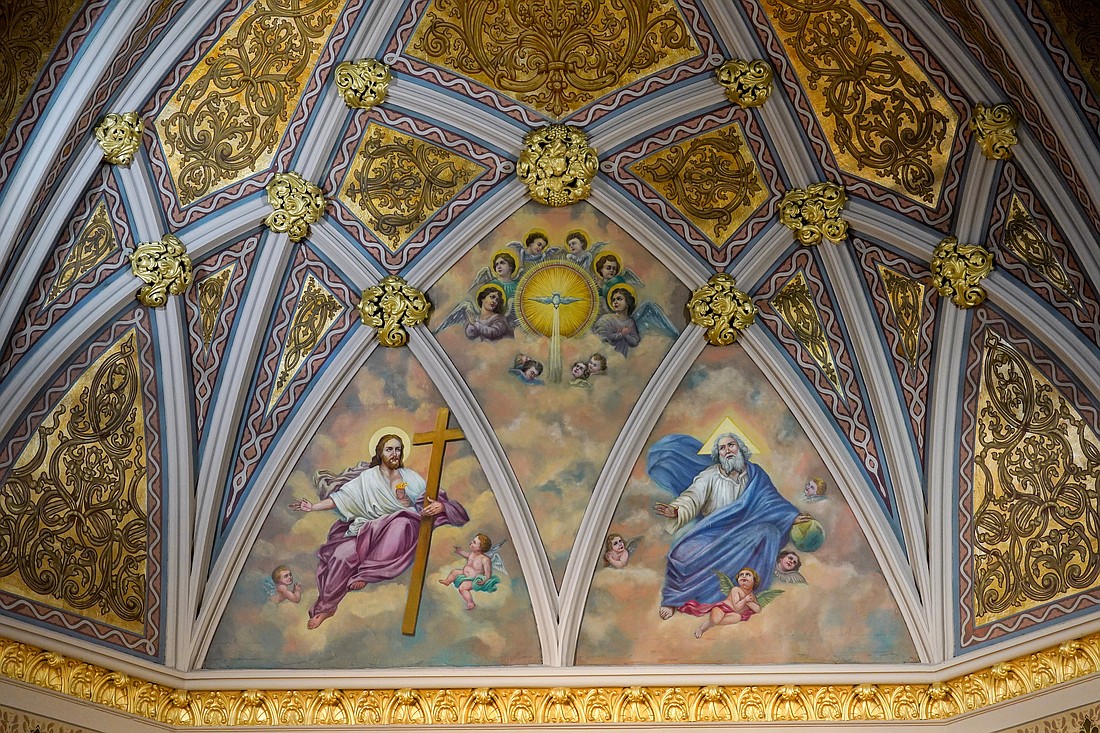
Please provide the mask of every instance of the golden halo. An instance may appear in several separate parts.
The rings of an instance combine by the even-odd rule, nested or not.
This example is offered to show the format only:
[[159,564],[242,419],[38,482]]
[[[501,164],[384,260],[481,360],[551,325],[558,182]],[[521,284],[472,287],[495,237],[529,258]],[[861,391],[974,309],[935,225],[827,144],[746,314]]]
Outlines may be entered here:
[[600,261],[609,256],[615,260],[618,266],[617,274],[621,273],[623,269],[622,261],[618,254],[612,251],[606,250],[602,250],[598,256],[594,257],[591,267],[593,272],[598,277],[602,277],[597,268],[597,262]]
[[518,257],[514,251],[505,248],[495,251],[490,260],[490,269],[495,273],[495,262],[498,257],[505,256],[509,258],[513,266],[513,277],[519,269],[519,262]]
[[372,434],[368,444],[368,450],[373,460],[377,442],[383,435],[390,434],[396,435],[401,439],[404,446],[402,459],[406,466],[412,453],[413,444],[409,434],[404,430],[398,427],[390,425],[381,427]]
[[496,283],[489,282],[483,285],[475,292],[475,305],[477,300],[485,290],[490,289],[495,290],[500,294],[501,300],[501,305],[503,306],[507,304],[507,296],[502,286]]
[[579,235],[585,243],[584,250],[588,250],[591,245],[591,240],[587,233],[581,229],[575,229],[568,232],[565,237],[565,242],[568,249],[568,240]]
[[622,283],[617,283],[609,289],[605,297],[606,304],[610,309],[611,305],[611,297],[614,292],[618,290],[625,290],[630,293],[634,300],[636,307],[638,298],[636,291],[632,286],[624,282]]
[[526,249],[528,243],[535,235],[547,242],[547,246],[549,246],[549,237],[547,233],[540,229],[533,229],[524,236],[523,245]]

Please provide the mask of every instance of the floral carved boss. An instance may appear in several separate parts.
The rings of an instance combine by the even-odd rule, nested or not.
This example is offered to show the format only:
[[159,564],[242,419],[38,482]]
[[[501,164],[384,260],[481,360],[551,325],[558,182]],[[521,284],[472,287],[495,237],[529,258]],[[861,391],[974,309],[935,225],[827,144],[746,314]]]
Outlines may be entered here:
[[526,185],[531,196],[535,201],[552,206],[562,206],[586,199],[591,191],[591,182],[595,176],[598,166],[596,150],[588,146],[587,137],[583,131],[573,126],[556,124],[533,130],[525,136],[523,149],[518,156],[516,174]]
[[437,0],[429,7],[405,50],[409,55],[467,77],[557,119],[568,116],[595,99],[701,53],[673,0]]

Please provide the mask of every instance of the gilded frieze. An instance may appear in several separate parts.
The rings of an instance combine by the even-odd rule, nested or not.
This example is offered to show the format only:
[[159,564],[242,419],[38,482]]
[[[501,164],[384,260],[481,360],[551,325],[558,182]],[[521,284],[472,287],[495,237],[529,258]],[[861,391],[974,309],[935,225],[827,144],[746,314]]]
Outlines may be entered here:
[[0,86],[0,140],[6,139],[18,113],[31,91],[42,67],[58,42],[75,11],[84,4],[81,0],[21,0],[21,2],[6,4],[4,22],[0,24],[0,47],[6,50],[0,54],[0,79],[5,80]]
[[957,238],[952,236],[942,240],[935,249],[930,267],[933,285],[941,296],[949,296],[954,304],[960,308],[974,308],[986,299],[986,291],[980,283],[993,269],[993,254],[979,245],[960,243]]
[[1021,352],[991,330],[986,332],[981,359],[981,378],[977,401],[973,473],[972,523],[973,583],[970,593],[976,624],[980,626],[1057,601],[1097,586],[1100,578],[1100,438],[1081,414]]
[[443,147],[392,128],[372,122],[368,126],[348,173],[337,196],[390,251],[396,251],[426,222],[457,196],[474,180],[486,171],[485,167]]
[[282,348],[275,383],[268,400],[268,413],[279,402],[291,380],[307,357],[312,353],[327,331],[335,322],[345,307],[313,274],[307,274],[298,298]]
[[810,185],[804,189],[793,189],[784,194],[779,204],[779,220],[796,234],[798,241],[805,246],[818,245],[824,237],[834,242],[840,242],[847,236],[848,222],[841,216],[841,211],[848,201],[843,187],[827,182],[823,182]]
[[947,719],[1100,672],[1100,634],[1094,634],[943,682],[892,684],[783,685],[565,688],[242,690],[182,690],[156,684],[0,637],[0,673],[6,678],[69,695],[153,721],[176,726],[360,726],[509,724],[512,728],[558,724],[723,723],[759,723],[777,721],[906,721]]
[[202,340],[204,348],[209,348],[214,336],[217,321],[222,309],[230,280],[236,265],[232,263],[223,267],[216,272],[202,279],[197,285]]
[[1008,104],[999,104],[988,107],[978,103],[974,108],[968,128],[975,133],[977,142],[984,156],[992,160],[1007,160],[1013,156],[1012,147],[1017,144],[1016,129],[1018,117],[1015,111]]
[[165,234],[159,242],[140,243],[130,257],[131,271],[147,284],[138,290],[137,299],[144,305],[157,308],[166,306],[168,294],[179,295],[186,291],[193,281],[192,263],[182,242],[175,235]]
[[432,310],[432,305],[425,294],[409,285],[399,276],[391,275],[384,278],[378,285],[364,290],[358,307],[362,321],[365,325],[377,329],[379,341],[384,347],[403,347],[408,341],[407,329],[426,322]]
[[538,128],[527,133],[516,164],[516,175],[525,184],[532,199],[540,203],[552,206],[563,206],[585,200],[591,192],[591,183],[598,169],[597,151],[588,145],[587,135],[578,127],[567,125],[555,124]]
[[742,331],[753,324],[758,310],[747,294],[736,288],[736,281],[726,273],[718,273],[710,278],[707,284],[694,291],[687,305],[687,311],[692,323],[707,329],[706,336],[708,343],[717,346],[729,345],[735,342]]
[[483,0],[433,0],[404,50],[413,57],[471,79],[557,120],[568,116],[596,99],[700,54],[700,48],[673,0],[541,0],[537,2],[487,2]]
[[1018,195],[1013,195],[1009,206],[1008,219],[1004,229],[1002,245],[1018,257],[1030,268],[1058,289],[1070,300],[1080,304],[1079,294],[1051,244],[1039,228],[1033,216],[1024,206]]
[[148,515],[145,411],[142,395],[142,370],[138,361],[135,330],[131,328],[82,373],[40,424],[35,435],[18,456],[0,494],[0,590],[134,632],[142,633],[145,622],[147,573]]
[[770,96],[773,82],[773,71],[767,62],[760,59],[749,61],[741,59],[732,59],[723,63],[716,71],[716,78],[724,88],[728,100],[735,104],[746,107],[754,107],[762,105]]
[[896,325],[901,338],[900,342],[905,361],[912,367],[916,368],[921,351],[920,332],[923,321],[923,310],[925,287],[922,283],[880,263],[877,268]]
[[779,291],[770,301],[771,306],[808,351],[823,373],[839,394],[843,394],[834,356],[815,302],[809,290],[808,283],[804,272],[800,269]]
[[118,247],[118,243],[105,201],[101,199],[96,205],[83,227],[77,239],[67,252],[63,263],[49,290],[47,301],[52,302],[93,269]]
[[392,76],[387,66],[375,59],[364,59],[357,61],[344,61],[337,65],[334,78],[336,86],[348,107],[355,108],[369,108],[382,103],[385,99]]
[[852,0],[826,0],[810,5],[792,0],[765,0],[763,5],[820,122],[841,169],[934,208],[942,195],[952,145],[959,122],[958,114],[907,51],[861,4]]
[[306,80],[316,63],[343,4],[340,0],[303,0],[290,4],[272,0],[259,0],[246,9],[194,67],[157,116],[155,124],[180,204],[185,207],[215,190],[263,171],[271,164],[277,146],[288,125],[290,115],[304,93]]
[[739,124],[735,122],[659,150],[633,164],[630,170],[649,185],[704,234],[713,246],[721,246],[768,198],[769,192]]

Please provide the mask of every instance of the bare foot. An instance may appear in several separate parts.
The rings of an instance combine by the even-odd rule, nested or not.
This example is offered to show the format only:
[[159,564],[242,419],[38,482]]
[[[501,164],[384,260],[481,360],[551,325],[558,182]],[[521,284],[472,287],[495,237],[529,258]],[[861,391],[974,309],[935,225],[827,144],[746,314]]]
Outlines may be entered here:
[[441,578],[441,579],[438,580],[439,583],[444,585],[448,585],[447,581],[446,580]]
[[466,610],[469,611],[474,609],[476,605],[472,602],[470,602],[466,604]]
[[307,629],[315,629],[321,625],[325,620],[333,615],[333,613],[321,612],[310,618],[307,624]]
[[694,632],[695,638],[700,638],[713,625],[708,621],[700,625]]
[[348,591],[354,591],[363,589],[367,583],[361,580],[351,582],[348,586]]
[[661,619],[666,620],[670,619],[674,613],[674,608],[666,606],[661,606],[659,613]]

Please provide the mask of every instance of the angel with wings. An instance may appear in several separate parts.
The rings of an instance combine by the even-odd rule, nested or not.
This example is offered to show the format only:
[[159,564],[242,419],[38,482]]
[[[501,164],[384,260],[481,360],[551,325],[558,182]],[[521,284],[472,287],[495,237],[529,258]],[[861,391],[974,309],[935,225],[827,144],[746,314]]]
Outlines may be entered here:
[[641,540],[641,536],[635,537],[628,541],[624,539],[622,535],[617,533],[610,533],[605,540],[605,552],[603,556],[604,566],[619,569],[626,568],[630,557],[635,552]]
[[548,234],[540,230],[533,230],[525,236],[523,243],[516,241],[510,242],[507,246],[515,252],[520,260],[520,271],[526,270],[530,266],[552,259],[560,258],[565,252],[559,247],[550,247]]
[[490,282],[483,285],[477,290],[473,300],[463,300],[458,303],[443,322],[434,332],[437,333],[453,325],[463,323],[465,334],[469,340],[492,341],[514,337],[515,322],[503,287],[495,282]]
[[679,334],[659,305],[648,300],[638,304],[635,288],[623,281],[611,288],[607,294],[606,301],[610,311],[599,317],[592,328],[593,332],[623,356],[627,356],[631,348],[635,347],[639,344],[643,332],[654,330],[676,338]]
[[459,546],[454,546],[454,553],[467,559],[462,569],[455,568],[444,578],[439,579],[440,584],[454,586],[465,603],[467,612],[477,607],[472,596],[473,591],[491,593],[496,591],[501,578],[494,571],[506,572],[498,552],[505,541],[494,545],[489,537],[482,533],[476,533],[466,550]]
[[705,620],[694,632],[695,637],[699,638],[708,630],[716,626],[734,624],[748,620],[782,593],[782,590],[765,590],[757,595],[754,591],[760,583],[759,575],[752,569],[744,566],[737,574],[736,583],[720,571],[716,571],[721,591],[728,594],[726,599],[712,606]]

